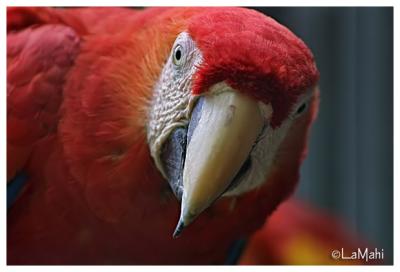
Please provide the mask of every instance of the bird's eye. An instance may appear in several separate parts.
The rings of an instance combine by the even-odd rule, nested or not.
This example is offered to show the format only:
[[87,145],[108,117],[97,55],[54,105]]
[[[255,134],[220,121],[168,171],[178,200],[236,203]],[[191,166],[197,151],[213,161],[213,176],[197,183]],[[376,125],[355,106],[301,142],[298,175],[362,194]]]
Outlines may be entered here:
[[307,108],[308,104],[306,103],[302,103],[298,108],[296,111],[296,115],[299,115],[303,113]]
[[173,63],[178,66],[180,66],[183,62],[183,50],[182,46],[178,44],[175,48],[173,52]]

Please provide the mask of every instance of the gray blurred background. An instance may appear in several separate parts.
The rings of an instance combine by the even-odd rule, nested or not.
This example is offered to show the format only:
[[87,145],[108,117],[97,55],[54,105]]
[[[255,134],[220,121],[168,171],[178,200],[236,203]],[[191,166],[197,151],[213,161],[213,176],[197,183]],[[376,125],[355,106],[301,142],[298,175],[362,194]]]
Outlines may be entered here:
[[293,8],[264,8],[255,8],[272,17],[289,28],[307,44],[314,54],[320,73],[321,104],[318,118],[312,129],[308,156],[302,167],[302,177],[296,194],[298,198],[307,201],[344,219],[348,227],[354,230],[374,245],[385,250],[385,263],[391,264],[393,260],[393,8],[355,8],[351,7],[341,8],[334,7],[312,8],[305,7]]

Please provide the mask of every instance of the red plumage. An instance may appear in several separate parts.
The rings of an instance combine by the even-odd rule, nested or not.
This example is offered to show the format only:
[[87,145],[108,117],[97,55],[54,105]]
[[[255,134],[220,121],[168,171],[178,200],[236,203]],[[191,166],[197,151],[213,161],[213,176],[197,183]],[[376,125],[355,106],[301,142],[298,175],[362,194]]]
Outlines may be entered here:
[[8,161],[8,177],[10,178],[26,163],[28,151],[36,141],[45,136],[52,133],[56,130],[59,118],[58,109],[62,100],[62,88],[67,73],[71,67],[79,49],[79,38],[71,28],[61,25],[50,25],[35,29],[28,29],[8,36],[7,45],[7,134],[8,152],[13,153],[7,156],[14,159]]
[[[204,53],[206,63],[200,70],[196,83],[196,92],[200,92],[217,78],[209,74],[218,67],[225,71],[217,77],[225,76],[242,91],[255,91],[251,95],[277,102],[277,125],[287,110],[283,100],[287,99],[289,87],[295,87],[293,91],[297,95],[300,88],[312,87],[318,77],[311,55],[300,41],[272,20],[245,9],[186,8],[133,10],[114,8],[77,9],[13,8],[8,11],[7,66],[7,143],[8,177],[12,178],[17,171],[25,171],[29,177],[28,184],[8,215],[7,247],[9,264],[142,264],[146,263],[159,264],[210,264],[223,262],[232,242],[253,232],[263,224],[266,216],[293,191],[299,175],[299,166],[304,155],[308,128],[315,114],[318,102],[315,94],[309,112],[301,117],[291,129],[283,144],[269,180],[263,187],[236,198],[223,198],[201,215],[179,239],[173,240],[171,236],[179,213],[179,204],[152,161],[146,141],[147,113],[151,103],[152,91],[176,37],[181,31],[188,31]],[[260,41],[263,47],[255,47],[245,40],[253,35],[248,31],[234,33],[230,28],[257,30],[276,34],[278,38],[270,42]],[[261,63],[261,72],[251,77],[248,62],[258,62],[257,57],[265,57],[272,53],[271,64]],[[232,49],[246,51],[246,59],[234,59],[228,63],[229,57],[218,58],[226,53],[232,55]],[[218,52],[214,52],[207,41],[216,40],[206,31],[219,33],[223,38],[216,46]],[[270,50],[280,41],[294,43],[293,47],[282,46],[278,51]],[[256,84],[254,88],[243,87],[244,80],[250,77]],[[236,15],[241,21],[250,23],[237,26],[232,22]],[[238,64],[237,71],[227,70],[226,64]],[[263,49],[268,51],[251,55],[249,51]],[[240,80],[234,81],[227,73],[237,75]],[[304,74],[298,79],[299,69],[305,69]],[[272,27],[257,26],[263,21]],[[220,28],[236,38],[222,34]],[[283,61],[279,66],[277,56],[283,57]],[[276,87],[283,87],[278,95]],[[208,23],[213,29],[206,29]]]
[[197,75],[194,89],[194,93],[201,93],[214,84],[225,80],[233,87],[266,103],[271,103],[274,109],[274,115],[271,121],[272,127],[277,127],[288,116],[290,108],[304,90],[316,84],[319,76],[312,54],[303,42],[287,29],[272,19],[254,10],[231,8],[224,8],[211,11],[192,18],[188,28],[190,33],[203,53],[205,61]]
[[[383,264],[383,258],[379,259],[350,259],[351,252],[357,252],[359,248],[364,252],[366,248],[373,252],[376,248],[368,243],[342,222],[339,218],[325,211],[318,209],[298,200],[292,199],[282,204],[271,216],[263,227],[255,233],[249,241],[241,257],[239,263],[245,265],[275,264],[298,265],[355,265],[368,264],[370,265]],[[331,253],[335,250],[341,251],[343,247],[344,258],[333,258]]]

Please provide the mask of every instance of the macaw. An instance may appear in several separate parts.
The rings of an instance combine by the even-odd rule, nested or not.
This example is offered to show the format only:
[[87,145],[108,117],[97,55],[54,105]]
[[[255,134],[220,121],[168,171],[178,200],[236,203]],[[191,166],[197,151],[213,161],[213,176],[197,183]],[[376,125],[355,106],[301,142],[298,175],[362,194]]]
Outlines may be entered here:
[[7,182],[10,187],[17,183],[23,185],[8,211],[7,228],[7,264],[223,264],[230,249],[235,242],[252,234],[264,224],[265,220],[294,190],[299,177],[299,168],[306,154],[308,131],[317,111],[319,91],[317,85],[319,74],[312,54],[305,44],[289,30],[271,18],[253,10],[242,8],[152,8],[141,10],[118,8],[90,8],[66,9],[15,7],[7,10]]

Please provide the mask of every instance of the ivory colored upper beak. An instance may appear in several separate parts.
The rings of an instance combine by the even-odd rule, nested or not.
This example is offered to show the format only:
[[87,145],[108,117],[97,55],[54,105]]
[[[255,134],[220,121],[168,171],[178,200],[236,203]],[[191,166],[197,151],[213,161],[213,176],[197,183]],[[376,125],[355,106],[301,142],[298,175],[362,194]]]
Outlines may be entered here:
[[174,233],[174,237],[178,236],[184,227],[191,223],[195,218],[225,192],[243,164],[247,159],[257,138],[260,134],[264,125],[264,119],[257,101],[246,96],[224,84],[218,92],[212,92],[204,97],[199,119],[187,146],[185,162],[183,173],[183,191],[180,220]]

